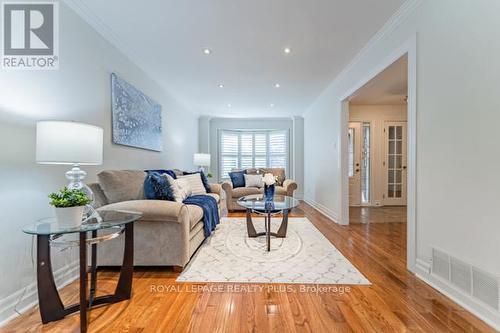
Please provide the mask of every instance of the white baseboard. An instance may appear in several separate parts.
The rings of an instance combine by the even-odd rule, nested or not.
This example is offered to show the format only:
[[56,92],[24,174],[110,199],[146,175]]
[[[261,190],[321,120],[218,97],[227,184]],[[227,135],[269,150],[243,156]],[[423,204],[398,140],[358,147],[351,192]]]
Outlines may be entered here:
[[[498,331],[500,331],[500,312],[499,312],[480,302],[459,290],[442,279],[434,275],[430,274],[430,265],[423,260],[417,259],[416,272],[416,276],[432,287],[440,292],[470,312]],[[428,270],[426,269],[426,265],[422,265],[422,263],[427,264]]]
[[[38,304],[37,283],[33,282],[27,286],[0,300],[0,327],[5,325],[11,320],[18,316],[18,314],[15,310],[17,304],[17,311],[22,314]],[[78,279],[79,275],[79,264],[78,260],[61,268],[54,272],[54,280],[59,289]]]
[[337,213],[329,208],[315,201],[308,197],[304,196],[303,200],[308,204],[310,205],[322,214],[331,220],[336,223],[339,223],[339,217]]
[[418,258],[416,259],[416,263],[415,267],[419,269],[419,271],[426,272],[426,274],[430,274],[431,272],[431,264],[427,261],[420,258]]

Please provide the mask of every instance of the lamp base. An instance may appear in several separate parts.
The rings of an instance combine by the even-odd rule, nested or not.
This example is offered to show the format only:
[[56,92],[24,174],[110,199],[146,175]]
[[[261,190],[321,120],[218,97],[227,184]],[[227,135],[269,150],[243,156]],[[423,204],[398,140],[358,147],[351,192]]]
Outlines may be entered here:
[[91,200],[90,204],[85,206],[84,215],[85,216],[84,223],[88,221],[95,220],[100,223],[102,220],[97,211],[92,206],[95,198],[93,192],[83,181],[87,174],[86,172],[80,169],[79,165],[75,164],[72,169],[66,172],[66,178],[70,181],[67,186],[68,189],[76,189],[84,191]]

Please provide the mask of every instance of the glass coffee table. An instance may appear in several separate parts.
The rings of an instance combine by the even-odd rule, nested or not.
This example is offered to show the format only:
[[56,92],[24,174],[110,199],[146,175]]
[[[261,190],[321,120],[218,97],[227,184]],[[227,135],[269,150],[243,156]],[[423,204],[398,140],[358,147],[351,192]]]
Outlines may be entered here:
[[[272,201],[266,201],[263,195],[259,194],[257,195],[251,195],[242,197],[236,202],[240,205],[246,208],[246,219],[248,236],[253,237],[266,236],[267,246],[267,251],[270,251],[270,237],[273,236],[278,238],[282,238],[286,237],[288,222],[288,217],[290,210],[298,206],[299,202],[296,198],[280,195],[274,196]],[[265,231],[257,233],[252,220],[252,213],[256,213],[264,216]],[[278,214],[283,214],[283,218],[280,226],[277,232],[271,232],[271,217]]]
[[[87,332],[87,311],[93,306],[130,299],[133,274],[133,223],[142,217],[142,213],[122,211],[99,211],[102,221],[89,222],[75,227],[68,227],[58,224],[54,218],[43,219],[34,224],[23,228],[23,233],[37,236],[37,283],[40,315],[43,323],[59,320],[72,313],[80,311],[80,332]],[[79,247],[80,271],[80,302],[66,307],[62,302],[55,284],[51,261],[50,251],[51,247]],[[123,261],[117,286],[113,295],[95,297],[97,273],[96,264],[98,243],[119,237],[124,232],[125,240]],[[87,245],[91,245],[91,280],[89,298],[87,299]],[[67,239],[71,234],[78,235],[78,239]],[[104,235],[97,235],[100,230],[106,231]],[[90,231],[91,237],[86,237]]]

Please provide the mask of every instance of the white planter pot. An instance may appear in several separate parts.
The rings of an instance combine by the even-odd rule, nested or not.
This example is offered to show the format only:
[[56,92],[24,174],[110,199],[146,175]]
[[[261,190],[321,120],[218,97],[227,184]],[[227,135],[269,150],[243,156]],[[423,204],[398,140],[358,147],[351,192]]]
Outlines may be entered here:
[[57,222],[60,226],[69,227],[77,227],[81,225],[85,206],[78,206],[74,207],[60,208],[55,207],[55,210]]

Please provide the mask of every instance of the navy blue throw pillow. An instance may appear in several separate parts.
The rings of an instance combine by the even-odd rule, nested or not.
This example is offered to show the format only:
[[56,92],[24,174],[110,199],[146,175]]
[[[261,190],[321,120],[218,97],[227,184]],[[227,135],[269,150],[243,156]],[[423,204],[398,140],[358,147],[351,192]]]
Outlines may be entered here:
[[246,174],[246,170],[242,170],[244,171],[239,171],[229,172],[229,175],[233,184],[233,188],[244,187],[245,187],[245,181],[244,174]]
[[144,170],[149,173],[152,172],[156,172],[160,174],[166,173],[172,177],[172,178],[176,179],[176,175],[174,171],[172,170],[159,169],[157,170]]
[[184,175],[188,175],[193,174],[200,173],[201,179],[204,187],[207,193],[211,193],[210,187],[208,182],[208,178],[206,176],[203,171],[189,172],[184,171],[183,173]]
[[144,194],[146,199],[151,200],[162,200],[175,201],[171,187],[166,177],[162,176],[162,173],[149,171],[145,179],[144,184]]

